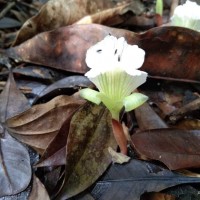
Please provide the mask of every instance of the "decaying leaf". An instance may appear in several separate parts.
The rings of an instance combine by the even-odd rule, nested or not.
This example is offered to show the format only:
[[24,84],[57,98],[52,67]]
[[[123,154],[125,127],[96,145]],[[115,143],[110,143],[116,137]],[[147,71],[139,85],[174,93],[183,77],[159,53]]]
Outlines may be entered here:
[[84,100],[77,99],[72,96],[63,95],[56,97],[47,103],[36,105],[31,108],[25,112],[12,118],[8,119],[6,123],[8,128],[13,135],[21,141],[31,146],[41,153],[46,149],[51,140],[55,137],[61,127],[62,124],[70,114],[76,110],[79,106],[85,102]]
[[117,145],[112,132],[111,122],[111,118],[110,113],[106,110],[104,106],[100,106],[94,105],[88,103],[74,114],[72,118],[70,126],[70,130],[67,141],[66,154],[66,171],[64,184],[61,192],[58,199],[67,199],[79,193],[87,188],[93,184],[106,169],[111,162],[111,157],[108,152],[108,147],[113,147],[111,148],[116,149]]
[[200,142],[200,130],[194,130],[188,131],[190,130],[172,129],[156,129],[154,130],[150,130],[141,132],[132,136],[132,141],[134,145],[136,150],[141,154],[145,156],[150,159],[159,160],[165,164],[169,169],[174,170],[188,168],[194,168],[200,167],[200,148],[199,144]]
[[200,178],[187,177],[170,171],[157,165],[147,162],[133,159],[132,161],[123,165],[115,164],[114,163],[111,167],[106,173],[104,177],[97,182],[91,193],[94,199],[103,200],[123,199],[130,200],[139,200],[141,195],[145,192],[150,192],[154,191],[157,192],[162,190],[179,184],[188,183],[196,183],[200,182]]
[[120,29],[111,28],[95,24],[89,25],[74,25],[57,29],[53,31],[40,34],[17,47],[6,50],[7,56],[22,60],[26,62],[30,62],[68,71],[83,73],[89,70],[88,69],[85,62],[85,55],[88,48],[104,38],[104,37],[110,33],[117,37],[125,37],[130,44],[138,44],[140,48],[144,49],[146,53],[145,61],[141,69],[147,72],[151,76],[162,78],[174,79],[200,82],[199,57],[199,49],[200,33],[192,30],[180,27],[159,27],[151,29],[141,34],[136,34],[132,32]]
[[142,13],[144,10],[144,6],[141,2],[137,0],[133,1],[127,0],[118,0],[117,2],[110,0],[72,0],[68,1],[64,0],[50,0],[43,6],[38,14],[27,21],[25,23],[19,32],[15,41],[14,44],[15,45],[21,44],[23,42],[39,33],[50,30],[65,26],[70,25],[76,22],[84,24],[87,23],[100,23],[110,25],[118,24],[123,22],[125,20],[120,16],[130,11],[137,15]]

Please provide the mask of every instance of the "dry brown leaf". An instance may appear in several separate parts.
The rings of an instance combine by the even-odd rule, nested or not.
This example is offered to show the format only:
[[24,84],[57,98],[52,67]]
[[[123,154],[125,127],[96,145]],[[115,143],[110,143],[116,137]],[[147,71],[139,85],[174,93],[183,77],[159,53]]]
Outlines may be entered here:
[[56,97],[47,103],[36,105],[31,108],[25,112],[21,114],[7,120],[6,124],[11,133],[17,138],[23,142],[31,146],[40,152],[44,150],[55,136],[58,132],[61,126],[68,116],[77,109],[77,108],[86,101],[72,97],[74,96],[61,95],[61,96]]
[[134,145],[137,152],[141,155],[143,155],[150,159],[154,160],[158,160],[164,163],[169,169],[173,170],[191,168],[200,168],[200,150],[199,146],[200,138],[200,130],[191,130],[171,129],[164,129],[157,129],[149,130],[134,134],[132,137],[132,141]]

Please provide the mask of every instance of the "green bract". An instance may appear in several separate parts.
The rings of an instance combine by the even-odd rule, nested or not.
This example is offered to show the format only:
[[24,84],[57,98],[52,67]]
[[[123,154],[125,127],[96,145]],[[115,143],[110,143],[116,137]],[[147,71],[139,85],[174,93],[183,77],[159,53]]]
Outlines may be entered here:
[[82,97],[97,104],[103,102],[105,106],[109,109],[114,119],[119,120],[119,113],[124,106],[127,112],[134,109],[142,104],[147,100],[146,96],[139,93],[134,93],[130,95],[136,88],[145,82],[147,77],[147,73],[139,70],[136,70],[143,64],[144,60],[145,52],[136,45],[128,45],[124,38],[122,37],[118,39],[114,37],[109,35],[100,42],[88,49],[86,56],[86,61],[87,65],[91,68],[85,75],[95,84],[99,91],[100,92],[90,89],[84,89],[80,91]]

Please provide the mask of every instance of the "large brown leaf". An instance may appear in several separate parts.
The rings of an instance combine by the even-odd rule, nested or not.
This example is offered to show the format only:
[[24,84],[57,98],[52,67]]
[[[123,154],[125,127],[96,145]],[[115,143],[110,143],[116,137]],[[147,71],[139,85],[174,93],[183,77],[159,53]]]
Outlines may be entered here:
[[111,157],[108,152],[108,147],[111,147],[115,149],[117,145],[112,132],[111,122],[111,118],[110,113],[106,110],[104,106],[100,106],[94,105],[87,103],[85,106],[75,113],[71,120],[70,129],[69,135],[67,140],[66,155],[66,168],[65,181],[62,190],[58,199],[67,199],[81,192],[93,184],[106,169],[111,162]]
[[145,50],[146,54],[145,61],[141,69],[149,73],[149,75],[159,77],[165,77],[179,80],[183,79],[200,81],[199,59],[200,47],[199,49],[200,33],[189,29],[178,27],[160,27],[149,30],[141,34],[136,34],[132,32],[124,30],[111,28],[100,25],[90,24],[92,25],[74,25],[57,29],[53,31],[40,34],[17,47],[8,49],[7,51],[7,55],[14,58],[21,59],[27,62],[31,62],[69,71],[84,73],[88,70],[85,61],[86,50],[97,42],[101,40],[110,33],[117,37],[125,37],[129,43],[138,45]]
[[41,154],[46,148],[50,142],[56,135],[61,127],[62,124],[70,114],[76,110],[81,104],[85,102],[84,100],[80,100],[72,96],[62,95],[57,97],[46,103],[33,106],[32,108],[23,113],[12,118],[8,119],[6,123],[8,128],[16,138],[25,143],[31,146],[36,149]]
[[126,19],[121,16],[129,11],[131,11],[137,15],[142,13],[144,11],[144,7],[142,3],[137,0],[133,1],[127,0],[118,0],[117,2],[110,0],[67,0],[50,0],[43,6],[38,14],[27,21],[25,23],[20,30],[14,43],[15,46],[23,42],[39,33],[50,30],[58,28],[64,26],[70,25],[76,22],[84,24],[87,23],[100,23],[110,25],[122,23]]
[[188,183],[198,183],[200,180],[199,178],[188,177],[175,173],[171,172],[171,171],[159,166],[155,165],[151,163],[137,160],[133,159],[129,163],[122,165],[115,164],[111,166],[111,167],[106,173],[104,177],[97,182],[91,193],[94,199],[103,200],[125,199],[128,200],[139,200],[141,195],[146,192],[159,191],[179,184]]
[[180,169],[191,168],[195,167],[196,168],[200,167],[200,145],[199,147],[200,139],[200,131],[196,130],[188,131],[190,130],[170,129],[157,129],[151,130],[141,132],[132,136],[132,141],[136,149],[140,154],[145,156],[150,159],[159,160],[165,164],[169,168],[172,170]]

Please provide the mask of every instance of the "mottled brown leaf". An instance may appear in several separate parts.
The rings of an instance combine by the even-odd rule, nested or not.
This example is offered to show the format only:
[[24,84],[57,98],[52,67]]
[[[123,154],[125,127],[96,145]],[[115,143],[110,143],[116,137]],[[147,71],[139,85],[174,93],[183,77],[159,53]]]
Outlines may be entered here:
[[132,141],[136,149],[141,155],[145,155],[147,158],[161,161],[170,169],[172,170],[188,168],[195,168],[200,167],[200,145],[199,147],[200,139],[200,130],[194,130],[188,131],[190,130],[172,129],[156,129],[154,130],[150,130],[141,132],[132,136]]
[[84,190],[96,181],[103,173],[111,162],[111,157],[108,152],[108,147],[111,147],[115,149],[117,145],[112,132],[111,122],[111,118],[110,113],[106,110],[104,106],[100,106],[94,105],[87,103],[84,107],[74,114],[71,121],[69,135],[67,140],[66,159],[66,168],[65,181],[62,190],[60,194],[59,199],[67,199],[79,193]]
[[119,24],[123,22],[127,18],[123,18],[122,15],[130,11],[137,15],[142,13],[144,10],[144,5],[138,0],[133,1],[127,0],[118,0],[117,2],[110,0],[72,0],[68,1],[64,0],[51,0],[46,3],[41,9],[39,13],[35,16],[26,21],[19,32],[15,41],[13,45],[17,45],[36,35],[36,34],[72,24],[76,22],[80,24],[91,23],[98,23],[110,25]]
[[6,123],[8,128],[16,138],[25,143],[31,146],[41,153],[46,149],[51,140],[55,137],[61,127],[62,124],[70,114],[80,106],[85,101],[76,98],[72,96],[63,95],[56,97],[47,103],[36,105],[31,108],[25,112],[12,118],[8,119]]
[[7,55],[14,58],[21,59],[26,62],[30,62],[73,72],[85,73],[88,69],[85,63],[85,58],[86,50],[97,42],[101,40],[110,33],[117,37],[121,37],[122,36],[126,38],[130,44],[137,44],[146,51],[145,61],[141,69],[149,73],[150,76],[162,78],[183,80],[186,81],[200,81],[199,59],[200,47],[199,49],[200,33],[189,29],[178,27],[159,27],[151,29],[141,34],[136,34],[132,32],[120,29],[111,28],[100,25],[90,24],[92,25],[74,25],[57,29],[53,31],[40,34],[17,47],[8,49],[7,51]]

